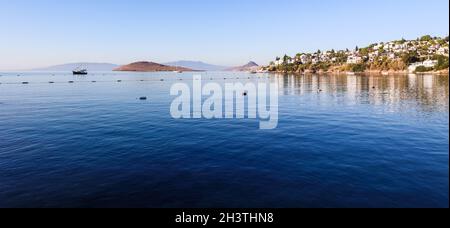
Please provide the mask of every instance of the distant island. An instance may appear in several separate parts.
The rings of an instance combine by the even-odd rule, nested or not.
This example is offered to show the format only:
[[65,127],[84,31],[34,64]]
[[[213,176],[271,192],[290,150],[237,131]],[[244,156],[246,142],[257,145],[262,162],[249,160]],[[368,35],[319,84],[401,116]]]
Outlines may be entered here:
[[183,60],[179,61],[166,63],[163,63],[163,65],[179,67],[184,67],[186,68],[199,70],[204,71],[222,71],[229,68],[230,67],[224,66],[215,65],[199,61],[192,61]]
[[357,47],[353,50],[341,50],[337,51],[333,50],[323,51],[319,50],[313,53],[299,53],[293,57],[286,55],[282,58],[278,57],[267,66],[261,68],[260,70],[270,72],[309,73],[338,73],[342,72],[361,73],[432,73],[449,74],[449,37],[443,38],[427,35],[413,40],[407,40],[403,39],[394,41],[371,44],[367,47],[361,48]]
[[252,61],[251,61],[245,65],[231,68],[225,69],[225,71],[242,71],[240,72],[247,71],[247,72],[254,71],[258,71],[260,67],[259,66],[259,65]]
[[[137,62],[115,68],[114,71],[142,72],[161,72],[180,71],[187,72],[210,71],[230,71],[251,72],[260,70],[260,66],[252,61],[242,66],[235,67],[229,68],[207,64],[202,62],[186,61],[182,61],[163,64],[152,62],[140,61],[142,62]],[[195,68],[185,67],[187,66],[197,67]]]
[[179,71],[185,71],[189,72],[200,71],[188,68],[183,67],[169,66],[152,62],[140,61],[142,62],[137,62],[122,66],[115,68],[114,71],[118,71],[137,72],[160,72]]
[[68,71],[70,72],[75,69],[80,67],[85,68],[91,71],[111,71],[116,68],[120,66],[119,65],[108,63],[96,63],[84,62],[80,62],[78,63],[71,63],[52,66],[43,68],[34,69],[31,71]]

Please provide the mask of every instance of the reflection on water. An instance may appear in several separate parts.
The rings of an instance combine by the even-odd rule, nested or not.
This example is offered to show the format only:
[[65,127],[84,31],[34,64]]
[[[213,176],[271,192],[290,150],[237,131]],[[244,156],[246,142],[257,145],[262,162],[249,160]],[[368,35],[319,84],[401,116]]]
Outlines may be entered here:
[[[192,80],[192,73],[110,73],[94,73],[81,77],[64,74],[32,73],[2,74],[0,82],[0,207],[264,207],[449,207],[449,181],[448,146],[449,76],[417,75],[388,76],[314,75],[306,76],[217,72],[201,72],[205,79],[219,83],[240,82],[277,81],[280,87],[280,122],[277,130],[259,131],[257,121],[224,119],[212,120],[174,120],[168,111],[173,100],[169,93],[171,86],[181,80],[189,84]],[[144,102],[136,99],[145,95],[149,99]]]
[[345,102],[366,103],[374,105],[389,104],[393,106],[408,101],[417,102],[418,107],[423,109],[423,111],[429,110],[440,111],[448,111],[449,103],[449,77],[436,75],[419,75],[411,74],[409,75],[375,76],[339,75],[275,75],[273,80],[277,80],[282,90],[284,95],[301,95],[313,92],[323,93],[336,96],[336,102],[344,101],[339,96],[346,96]]

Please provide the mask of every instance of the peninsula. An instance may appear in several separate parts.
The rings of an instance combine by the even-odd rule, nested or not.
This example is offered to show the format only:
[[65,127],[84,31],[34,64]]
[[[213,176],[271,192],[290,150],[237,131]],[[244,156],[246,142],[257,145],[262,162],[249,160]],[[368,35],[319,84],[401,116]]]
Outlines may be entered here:
[[325,51],[319,50],[313,53],[307,53],[301,52],[292,57],[285,54],[283,58],[278,57],[267,66],[264,67],[260,70],[271,72],[302,73],[339,73],[343,72],[358,73],[380,73],[385,74],[394,73],[435,73],[448,74],[449,70],[449,37],[441,38],[428,35],[412,40],[407,40],[403,39],[387,42],[375,43],[363,48],[356,47],[354,50],[331,50]]

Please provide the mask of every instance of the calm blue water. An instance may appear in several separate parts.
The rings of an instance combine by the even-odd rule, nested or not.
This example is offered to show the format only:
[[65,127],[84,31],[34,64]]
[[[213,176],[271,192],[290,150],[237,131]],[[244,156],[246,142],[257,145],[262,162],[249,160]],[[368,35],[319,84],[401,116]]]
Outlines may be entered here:
[[[192,80],[189,74],[178,75],[167,73],[145,74],[131,74],[95,73],[83,78],[59,73],[0,73],[0,207],[333,207],[449,207],[449,76],[392,76],[388,77],[251,75],[227,73],[208,73],[206,77],[218,82],[229,81],[278,81],[280,85],[280,119],[278,128],[270,131],[258,130],[258,120],[176,120],[171,118],[169,106],[173,98],[168,95],[171,85],[179,79]],[[148,96],[148,101],[138,101],[140,96]]]

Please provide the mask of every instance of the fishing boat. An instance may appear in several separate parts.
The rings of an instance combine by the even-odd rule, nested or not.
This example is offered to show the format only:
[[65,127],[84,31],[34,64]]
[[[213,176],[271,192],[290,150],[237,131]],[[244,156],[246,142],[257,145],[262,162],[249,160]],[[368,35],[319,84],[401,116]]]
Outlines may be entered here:
[[73,71],[73,75],[87,75],[88,73],[86,69],[80,69],[78,70],[79,69]]
[[175,66],[175,70],[172,72],[180,74],[184,72],[181,70],[179,70],[179,67],[177,63]]
[[82,67],[83,66],[81,66],[77,67],[75,70],[71,71],[73,72],[73,75],[87,75],[88,73],[87,69]]
[[177,65],[175,72],[174,70],[174,73],[179,73],[179,74],[184,72],[181,70],[180,71]]

